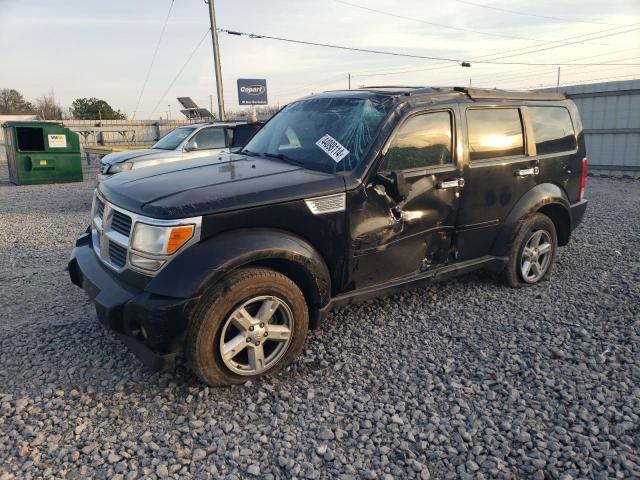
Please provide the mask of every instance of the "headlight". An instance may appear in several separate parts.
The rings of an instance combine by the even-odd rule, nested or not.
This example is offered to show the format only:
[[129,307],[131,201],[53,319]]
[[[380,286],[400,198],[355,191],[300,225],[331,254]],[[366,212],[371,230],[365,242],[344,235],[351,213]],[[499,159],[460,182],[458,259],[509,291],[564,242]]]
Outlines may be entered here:
[[108,173],[112,174],[115,173],[119,173],[119,172],[132,170],[134,164],[131,162],[126,162],[124,163],[112,164],[108,171]]
[[135,226],[131,245],[134,250],[144,253],[159,255],[170,255],[174,253],[190,240],[194,236],[195,224],[163,227],[151,225],[137,222]]

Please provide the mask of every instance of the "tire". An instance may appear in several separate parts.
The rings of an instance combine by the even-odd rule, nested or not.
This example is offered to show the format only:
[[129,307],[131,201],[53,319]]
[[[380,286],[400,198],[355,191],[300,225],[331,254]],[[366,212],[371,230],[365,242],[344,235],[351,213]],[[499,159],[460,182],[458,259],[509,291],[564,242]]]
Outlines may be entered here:
[[185,341],[185,356],[190,367],[203,382],[211,386],[223,386],[242,383],[266,375],[275,373],[293,362],[300,352],[305,340],[309,323],[309,313],[305,298],[300,289],[291,279],[275,271],[264,268],[244,268],[232,272],[203,296],[191,319]]
[[[549,217],[541,213],[535,213],[522,219],[518,227],[510,250],[508,262],[503,273],[503,277],[507,284],[514,288],[530,286],[549,279],[555,262],[557,250],[557,236],[554,224]],[[535,246],[537,235],[540,242]],[[527,260],[529,260],[529,268],[527,269]],[[525,254],[525,247],[528,252]]]

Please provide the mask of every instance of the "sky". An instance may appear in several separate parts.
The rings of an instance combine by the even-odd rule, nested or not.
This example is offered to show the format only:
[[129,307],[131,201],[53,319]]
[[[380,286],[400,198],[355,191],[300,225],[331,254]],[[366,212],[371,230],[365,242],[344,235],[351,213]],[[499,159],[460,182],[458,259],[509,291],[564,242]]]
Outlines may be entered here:
[[[471,62],[471,68],[460,67],[459,63],[340,50],[219,33],[226,110],[238,110],[236,82],[237,78],[267,78],[269,105],[280,105],[314,92],[348,88],[348,73],[352,73],[351,87],[379,85],[468,85],[492,88],[536,88],[556,85],[559,62],[561,85],[640,78],[640,0],[542,0],[535,2],[520,0],[450,0],[446,2],[414,0],[215,0],[218,27],[230,30],[366,49]],[[201,0],[173,0],[153,0],[63,0],[0,0],[0,88],[17,88],[29,101],[52,91],[65,110],[76,97],[99,97],[132,118],[182,118],[176,96],[191,96],[201,107],[209,107],[211,94],[216,108],[214,71],[207,5]],[[152,69],[148,71],[169,9],[168,21]],[[486,64],[480,62],[492,59],[496,62],[544,63],[549,65]],[[637,65],[569,65],[577,63],[628,63]]]

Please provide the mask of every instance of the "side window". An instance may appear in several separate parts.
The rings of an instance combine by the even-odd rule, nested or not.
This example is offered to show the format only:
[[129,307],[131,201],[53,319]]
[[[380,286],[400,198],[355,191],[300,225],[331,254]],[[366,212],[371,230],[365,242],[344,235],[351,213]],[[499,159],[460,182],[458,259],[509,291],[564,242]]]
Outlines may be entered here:
[[400,128],[395,135],[386,155],[383,167],[383,171],[395,171],[415,168],[446,165],[452,163],[452,120],[450,112],[435,112],[417,115],[408,119]]
[[239,125],[233,129],[233,141],[231,146],[236,147],[244,147],[253,136],[260,128],[263,125],[256,123],[250,123],[252,124]]
[[194,139],[196,141],[198,150],[209,149],[222,148],[226,147],[225,132],[223,128],[206,128],[197,133]]
[[574,150],[577,146],[574,129],[569,112],[566,108],[562,107],[528,107],[529,115],[531,119],[536,143],[536,149],[538,155]]
[[522,123],[519,110],[515,108],[490,108],[485,109],[467,109],[467,115],[469,142],[469,155],[471,161],[491,159],[511,156],[524,155],[524,144]]

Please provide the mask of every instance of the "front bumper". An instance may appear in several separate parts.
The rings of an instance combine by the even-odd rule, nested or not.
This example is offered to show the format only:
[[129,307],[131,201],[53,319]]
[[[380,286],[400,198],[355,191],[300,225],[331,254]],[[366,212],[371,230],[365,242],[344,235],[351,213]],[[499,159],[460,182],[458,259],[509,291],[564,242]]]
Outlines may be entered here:
[[77,241],[69,263],[69,272],[72,282],[84,290],[93,302],[100,322],[116,333],[123,342],[140,360],[150,370],[157,371],[171,367],[180,351],[190,312],[197,299],[171,298],[150,293],[124,282],[98,259],[92,248],[90,234],[85,233]]
[[571,214],[571,230],[574,230],[581,222],[584,216],[587,206],[588,200],[584,199],[570,206]]

